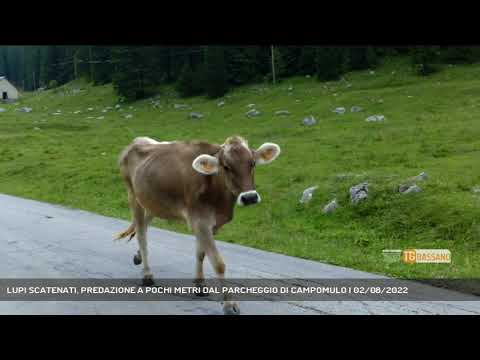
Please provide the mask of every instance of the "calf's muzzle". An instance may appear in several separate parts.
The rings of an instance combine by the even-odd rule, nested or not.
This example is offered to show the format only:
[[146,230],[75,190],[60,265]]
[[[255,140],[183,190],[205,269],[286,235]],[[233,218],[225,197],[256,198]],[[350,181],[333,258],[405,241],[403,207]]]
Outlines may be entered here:
[[241,206],[246,206],[255,204],[260,202],[261,200],[260,195],[254,190],[251,191],[243,192],[238,196],[237,200],[237,204]]

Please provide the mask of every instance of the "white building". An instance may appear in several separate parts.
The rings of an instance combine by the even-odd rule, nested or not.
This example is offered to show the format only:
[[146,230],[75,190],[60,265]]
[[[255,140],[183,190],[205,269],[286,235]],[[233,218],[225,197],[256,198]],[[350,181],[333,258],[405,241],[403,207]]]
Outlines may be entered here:
[[7,80],[5,76],[0,76],[0,101],[17,100],[19,97],[19,93],[17,89]]

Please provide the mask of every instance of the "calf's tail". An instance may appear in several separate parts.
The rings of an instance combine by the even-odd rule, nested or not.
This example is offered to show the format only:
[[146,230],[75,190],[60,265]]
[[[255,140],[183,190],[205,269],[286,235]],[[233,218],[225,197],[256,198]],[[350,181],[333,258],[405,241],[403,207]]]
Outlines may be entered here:
[[135,228],[136,228],[135,223],[132,223],[126,230],[120,233],[116,236],[114,240],[119,240],[126,237],[130,235],[129,241],[134,237],[136,233]]

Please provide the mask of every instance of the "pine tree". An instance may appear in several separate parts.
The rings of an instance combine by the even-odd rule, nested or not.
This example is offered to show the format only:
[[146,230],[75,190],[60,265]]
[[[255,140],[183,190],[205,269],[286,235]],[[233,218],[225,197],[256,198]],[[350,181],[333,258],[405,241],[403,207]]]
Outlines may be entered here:
[[438,60],[438,48],[434,46],[430,46],[426,47],[416,47],[411,49],[412,55],[412,62],[415,70],[418,75],[427,76],[439,70],[436,65],[436,63]]
[[180,96],[184,97],[188,97],[196,95],[196,90],[194,85],[195,79],[195,75],[189,63],[187,62],[181,72],[178,80],[176,85],[176,89]]
[[317,76],[319,80],[325,81],[338,80],[343,73],[347,70],[348,66],[348,56],[346,48],[332,47],[318,47],[316,53],[316,58]]
[[228,87],[224,48],[219,46],[210,46],[206,48],[205,61],[205,87],[206,93],[209,98],[217,98],[223,96],[228,91]]
[[298,73],[302,75],[311,75],[316,73],[316,47],[312,46],[306,46],[302,47],[299,58]]

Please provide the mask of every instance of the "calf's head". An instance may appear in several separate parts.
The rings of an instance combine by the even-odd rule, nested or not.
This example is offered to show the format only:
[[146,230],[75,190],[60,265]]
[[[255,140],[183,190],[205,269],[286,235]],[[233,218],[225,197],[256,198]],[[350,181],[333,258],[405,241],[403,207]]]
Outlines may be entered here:
[[205,175],[214,176],[222,176],[225,181],[225,185],[232,194],[237,197],[237,205],[244,206],[259,203],[261,200],[260,196],[255,189],[254,175],[255,165],[265,165],[274,161],[280,155],[280,148],[277,144],[269,143],[265,143],[255,150],[250,149],[246,140],[238,136],[234,136],[227,139],[221,147],[219,152],[213,156],[206,154],[202,154],[195,159],[192,164],[193,168],[198,172]]

